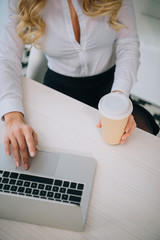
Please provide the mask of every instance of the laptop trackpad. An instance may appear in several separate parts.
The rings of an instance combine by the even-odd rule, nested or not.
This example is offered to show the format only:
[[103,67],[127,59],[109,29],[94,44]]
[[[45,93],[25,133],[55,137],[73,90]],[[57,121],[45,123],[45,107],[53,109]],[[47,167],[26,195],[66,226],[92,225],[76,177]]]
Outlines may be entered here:
[[30,174],[43,175],[49,177],[53,177],[57,166],[60,155],[59,153],[48,152],[42,151],[37,151],[37,153],[35,157],[33,158],[29,158],[29,162],[30,166],[29,170],[27,170],[27,171],[23,169],[23,166],[17,168],[17,172],[24,172]]

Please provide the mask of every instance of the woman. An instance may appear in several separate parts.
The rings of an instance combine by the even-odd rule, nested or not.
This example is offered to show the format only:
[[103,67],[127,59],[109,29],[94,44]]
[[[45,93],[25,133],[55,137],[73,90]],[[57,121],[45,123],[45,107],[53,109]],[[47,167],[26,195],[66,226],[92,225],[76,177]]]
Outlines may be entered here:
[[[44,79],[44,84],[79,100],[93,107],[97,107],[100,98],[111,91],[119,91],[129,96],[132,87],[135,82],[139,65],[139,42],[137,34],[133,6],[131,0],[61,0],[58,1],[54,0],[12,0],[7,21],[0,39],[0,59],[1,63],[0,76],[0,116],[5,120],[6,128],[6,133],[4,143],[6,154],[11,155],[9,144],[11,144],[16,167],[21,166],[20,156],[25,169],[29,168],[27,147],[31,157],[35,156],[38,143],[38,139],[37,135],[33,129],[24,122],[24,112],[22,104],[22,97],[20,85],[21,60],[24,44],[28,44],[40,47],[44,52],[48,61],[48,70]],[[136,126],[135,120],[136,116],[134,108],[133,115],[130,116],[121,143],[125,142],[127,138],[131,135]],[[146,124],[146,130],[153,131]],[[144,123],[142,121],[142,128]]]

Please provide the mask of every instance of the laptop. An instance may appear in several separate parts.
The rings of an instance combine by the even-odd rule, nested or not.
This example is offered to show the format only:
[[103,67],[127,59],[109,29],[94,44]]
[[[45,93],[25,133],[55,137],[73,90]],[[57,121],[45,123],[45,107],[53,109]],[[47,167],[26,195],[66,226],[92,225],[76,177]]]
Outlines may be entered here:
[[15,168],[13,156],[7,156],[4,150],[4,146],[0,142],[0,218],[24,222],[41,225],[75,231],[83,231],[90,197],[96,164],[96,160],[91,157],[59,152],[47,152],[38,150],[35,158],[29,158],[30,165],[30,169],[26,171],[23,167]]

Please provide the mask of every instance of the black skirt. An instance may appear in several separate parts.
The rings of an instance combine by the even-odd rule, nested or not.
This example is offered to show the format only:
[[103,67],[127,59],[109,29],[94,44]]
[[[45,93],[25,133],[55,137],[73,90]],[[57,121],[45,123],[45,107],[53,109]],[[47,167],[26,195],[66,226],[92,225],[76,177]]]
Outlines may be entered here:
[[114,78],[115,66],[103,73],[97,75],[86,77],[73,77],[62,75],[53,71],[49,69],[47,71],[45,75],[44,81],[44,85],[45,85],[63,93],[82,102],[95,108],[98,108],[98,103],[101,97],[110,92],[113,82]]
[[[47,71],[44,78],[44,85],[45,85],[58,91],[78,100],[92,107],[97,108],[98,108],[98,104],[100,99],[106,94],[110,93],[113,84],[114,78],[115,66],[113,66],[113,67],[105,72],[102,73],[97,75],[86,77],[72,77],[63,75],[55,72],[49,69]],[[144,108],[136,103],[131,98],[131,100],[133,104],[133,113],[132,113],[139,128],[155,135],[159,132],[159,127],[156,123],[152,115]]]

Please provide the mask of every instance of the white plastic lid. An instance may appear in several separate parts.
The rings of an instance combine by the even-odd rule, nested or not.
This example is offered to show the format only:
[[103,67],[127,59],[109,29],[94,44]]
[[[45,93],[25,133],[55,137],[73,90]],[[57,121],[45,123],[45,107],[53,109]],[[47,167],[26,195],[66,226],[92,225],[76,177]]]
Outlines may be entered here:
[[110,93],[106,95],[101,98],[99,103],[98,108],[101,114],[105,117],[116,120],[121,119],[123,119],[127,117],[132,113],[133,109],[132,103],[130,99],[125,95],[123,93],[117,92],[113,92],[115,93]]

